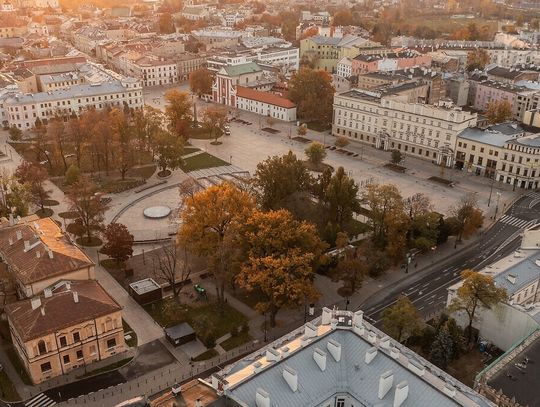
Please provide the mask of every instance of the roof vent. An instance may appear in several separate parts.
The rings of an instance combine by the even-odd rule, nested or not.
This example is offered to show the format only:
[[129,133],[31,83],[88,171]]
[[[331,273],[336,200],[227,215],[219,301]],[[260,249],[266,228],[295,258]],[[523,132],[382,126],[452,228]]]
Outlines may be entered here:
[[393,407],[399,407],[404,403],[408,396],[409,388],[407,381],[402,381],[396,386],[394,400]]
[[45,316],[45,310],[42,306],[40,309],[42,317],[43,316]]
[[31,299],[31,305],[33,311],[41,306],[41,299],[39,297],[35,297]]
[[298,390],[298,373],[293,369],[287,366],[285,366],[283,370],[283,377],[289,386],[292,391],[295,392]]
[[389,370],[381,374],[379,381],[378,398],[382,400],[390,390],[392,388],[394,376],[392,370]]
[[270,407],[270,400],[269,393],[262,389],[263,388],[258,388],[256,392],[256,399],[255,397],[256,405],[258,407]]
[[330,338],[327,344],[327,348],[330,353],[336,362],[339,362],[341,358],[341,344],[331,339]]
[[394,347],[393,346],[390,350],[390,356],[394,359],[398,359],[400,354],[400,352],[398,348]]
[[26,240],[24,242],[24,252],[28,252],[30,249],[30,241]]
[[75,303],[79,303],[79,299],[78,292],[74,291],[73,292],[73,299]]
[[410,370],[415,373],[419,376],[423,376],[425,373],[426,368],[418,362],[414,360],[410,359],[408,365],[409,370]]
[[54,256],[52,250],[48,249],[47,248],[48,257],[51,259],[53,259]]
[[312,338],[317,336],[317,329],[313,324],[308,322],[308,323],[305,324],[305,330],[304,335],[308,338]]
[[385,349],[389,349],[390,347],[390,338],[387,336],[386,336],[380,340],[380,344],[381,348]]
[[367,338],[370,343],[375,344],[376,340],[377,340],[377,336],[375,332],[370,331],[368,332],[368,336]]
[[13,240],[12,237],[9,237],[8,241],[10,246],[13,244]]
[[377,352],[377,348],[373,347],[372,347],[368,349],[365,354],[365,362],[366,364],[370,364],[376,356],[378,351]]
[[327,354],[319,348],[315,348],[313,355],[314,359],[321,371],[325,371],[326,367],[326,362]]
[[17,240],[21,240],[22,238],[22,232],[21,230],[17,230],[16,232],[16,236]]
[[359,310],[354,313],[353,316],[352,323],[353,321],[353,326],[357,326],[359,327],[363,325],[363,311]]
[[255,373],[259,373],[262,369],[262,363],[258,361],[253,364],[254,372]]
[[515,285],[516,283],[517,278],[516,276],[512,274],[508,274],[506,277],[506,278],[511,284]]
[[280,359],[280,355],[275,349],[271,348],[266,350],[266,358],[268,362],[277,361],[281,360]]
[[321,324],[324,325],[329,325],[331,321],[332,316],[332,312],[329,308],[325,307],[323,307],[322,312],[322,319]]
[[455,387],[454,387],[449,384],[445,384],[444,388],[443,389],[444,394],[451,398],[454,398],[456,394],[456,390]]
[[290,350],[289,347],[285,346],[281,348],[281,352],[284,357],[290,354]]
[[45,298],[50,298],[52,296],[52,292],[51,288],[45,288],[44,290],[44,294]]

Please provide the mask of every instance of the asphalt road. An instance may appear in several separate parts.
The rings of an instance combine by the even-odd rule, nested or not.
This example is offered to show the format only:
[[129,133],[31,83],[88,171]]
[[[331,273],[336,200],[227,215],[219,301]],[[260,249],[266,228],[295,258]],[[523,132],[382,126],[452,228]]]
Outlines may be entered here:
[[381,314],[384,309],[394,304],[401,293],[407,295],[423,316],[428,317],[445,307],[448,287],[459,281],[461,271],[468,268],[478,270],[506,256],[516,250],[520,245],[522,231],[527,227],[540,222],[540,193],[531,192],[517,200],[493,226],[471,245],[466,242],[456,248],[456,253],[421,270],[385,289],[384,293],[378,293],[367,300],[359,307],[370,322],[380,325]]

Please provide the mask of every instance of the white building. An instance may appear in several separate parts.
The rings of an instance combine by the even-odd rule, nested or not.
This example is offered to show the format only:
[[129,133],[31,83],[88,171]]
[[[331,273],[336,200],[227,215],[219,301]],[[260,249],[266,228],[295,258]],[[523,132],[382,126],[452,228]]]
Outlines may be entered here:
[[218,54],[207,59],[207,65],[208,69],[215,71],[219,70],[222,66],[244,64],[251,62],[259,62],[266,65],[270,65],[279,69],[286,74],[299,70],[299,49],[296,47],[262,47],[258,49],[248,49],[241,51],[229,52]]
[[296,105],[288,99],[268,92],[259,91],[241,86],[235,86],[236,103],[236,107],[240,109],[276,119],[291,122],[296,121]]
[[335,136],[343,136],[370,144],[379,149],[390,150],[396,149],[407,154],[435,162],[438,165],[453,166],[454,154],[456,147],[457,135],[467,128],[475,126],[477,122],[477,114],[463,111],[459,108],[439,106],[407,102],[407,95],[397,95],[390,92],[378,92],[355,89],[335,95],[333,109],[333,127],[332,131]]
[[176,62],[165,60],[159,58],[148,56],[144,56],[135,60],[126,59],[126,74],[141,80],[144,87],[153,86],[159,86],[170,85],[178,82],[178,66]]
[[210,15],[209,9],[204,5],[196,5],[192,6],[185,6],[181,13],[179,13],[181,17],[191,21],[200,21],[208,19]]
[[57,116],[67,116],[91,109],[102,109],[106,107],[111,107],[137,109],[144,106],[141,82],[129,78],[122,81],[115,80],[107,81],[102,83],[74,85],[67,89],[60,89],[32,94],[20,94],[7,98],[4,103],[4,108],[6,112],[9,126],[15,126],[22,130],[29,130],[34,126],[38,118],[44,123]]
[[371,406],[417,407],[495,407],[493,403],[447,374],[364,320],[362,311],[355,312],[323,309],[322,316],[298,329],[212,375],[210,383],[221,399],[215,404],[254,407],[348,407]]
[[337,65],[337,69],[336,71],[337,75],[343,78],[350,78],[352,74],[352,62],[351,58],[345,57],[339,61]]

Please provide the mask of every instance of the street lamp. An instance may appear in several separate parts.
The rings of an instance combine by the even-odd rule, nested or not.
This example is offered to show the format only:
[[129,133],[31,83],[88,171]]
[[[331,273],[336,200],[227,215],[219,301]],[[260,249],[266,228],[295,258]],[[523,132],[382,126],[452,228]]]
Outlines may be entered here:
[[494,220],[496,220],[496,218],[498,210],[499,204],[499,200],[501,196],[501,193],[500,192],[496,192],[497,198],[496,205],[495,209]]
[[491,202],[492,195],[494,182],[495,180],[495,174],[493,174],[492,177],[492,179],[490,187],[490,192],[487,206],[489,207]]

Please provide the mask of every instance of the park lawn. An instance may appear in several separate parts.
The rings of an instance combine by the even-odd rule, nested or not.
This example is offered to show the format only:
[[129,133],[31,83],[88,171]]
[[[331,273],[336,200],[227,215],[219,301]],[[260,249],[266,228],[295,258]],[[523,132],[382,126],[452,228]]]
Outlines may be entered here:
[[181,169],[186,172],[189,172],[197,170],[228,165],[230,164],[210,154],[203,152],[203,153],[184,159]]
[[307,122],[306,124],[307,128],[314,131],[321,132],[326,131],[331,129],[331,124],[327,124],[325,125],[317,121],[313,121],[311,122]]
[[219,354],[215,349],[211,348],[212,349],[209,349],[203,353],[194,358],[193,357],[193,361],[197,362],[206,360],[211,359],[219,355]]
[[206,139],[206,140],[210,139],[214,139],[214,136],[212,136],[211,131],[203,127],[199,127],[201,128],[195,128],[189,129],[188,134],[188,138],[193,139]]
[[200,148],[194,147],[185,147],[183,153],[183,155],[187,155],[195,152],[200,151]]
[[243,325],[248,319],[241,313],[227,304],[221,304],[204,302],[199,305],[190,305],[179,303],[171,297],[151,304],[145,305],[144,308],[157,323],[166,328],[185,322],[189,323],[195,330],[199,336],[197,320],[205,320],[215,331],[216,339]]
[[239,335],[233,336],[232,336],[228,339],[220,343],[220,345],[225,351],[229,351],[252,340],[251,336],[247,333],[240,333]]
[[11,380],[5,371],[0,371],[0,383],[1,399],[9,402],[14,401],[20,401],[21,398]]
[[137,335],[130,326],[124,319],[122,319],[122,323],[124,332],[124,334],[129,334],[131,337],[131,339],[125,341],[128,346],[131,347],[136,347],[138,342],[137,337]]

